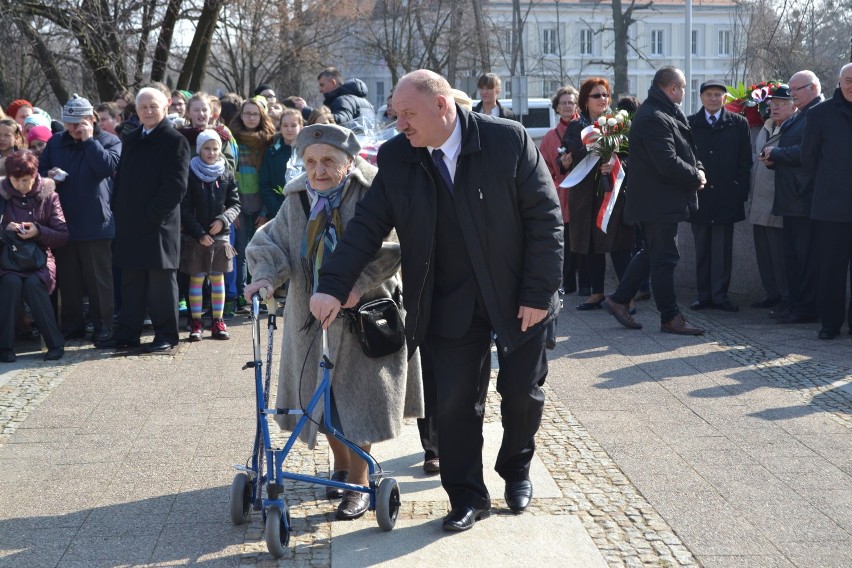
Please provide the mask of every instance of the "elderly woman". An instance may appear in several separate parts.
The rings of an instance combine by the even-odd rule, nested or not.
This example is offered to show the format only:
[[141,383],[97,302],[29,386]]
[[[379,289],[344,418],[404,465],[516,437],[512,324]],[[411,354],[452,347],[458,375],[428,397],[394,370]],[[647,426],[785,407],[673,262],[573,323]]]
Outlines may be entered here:
[[[336,125],[319,124],[305,127],[297,136],[295,146],[306,167],[306,173],[292,180],[284,187],[285,201],[274,219],[259,229],[246,249],[248,263],[254,281],[245,288],[246,299],[263,288],[270,296],[274,289],[290,281],[289,291],[284,310],[284,328],[280,364],[277,407],[304,407],[318,388],[322,375],[318,365],[321,342],[314,340],[319,328],[309,311],[309,300],[315,289],[323,259],[329,257],[355,211],[357,204],[367,192],[378,170],[358,156],[360,145],[352,131]],[[418,354],[410,359],[405,347],[393,355],[367,359],[349,326],[341,322],[329,327],[329,345],[335,366],[332,393],[333,423],[350,440],[369,452],[372,443],[393,438],[399,434],[403,418],[422,416],[422,384]],[[391,297],[401,288],[399,247],[393,234],[360,276],[345,307],[382,297]],[[334,479],[368,486],[367,464],[338,441],[328,438],[334,455]],[[347,490],[337,511],[337,519],[358,519],[369,507],[369,495]],[[320,404],[301,434],[302,441],[314,447],[323,410]],[[298,417],[278,416],[281,427],[292,430]],[[330,499],[340,494],[330,487],[327,494]],[[302,371],[305,359],[310,363]]]
[[14,334],[15,316],[21,299],[27,302],[48,349],[44,360],[59,360],[64,354],[64,339],[58,328],[49,295],[54,290],[56,282],[55,264],[51,249],[64,245],[69,236],[60,202],[52,180],[41,177],[38,173],[38,160],[29,150],[19,150],[6,159],[7,177],[0,180],[0,206],[3,210],[0,226],[3,230],[14,231],[23,241],[32,239],[47,253],[46,265],[31,272],[7,271],[0,267],[0,362],[10,363],[16,360],[14,349]]

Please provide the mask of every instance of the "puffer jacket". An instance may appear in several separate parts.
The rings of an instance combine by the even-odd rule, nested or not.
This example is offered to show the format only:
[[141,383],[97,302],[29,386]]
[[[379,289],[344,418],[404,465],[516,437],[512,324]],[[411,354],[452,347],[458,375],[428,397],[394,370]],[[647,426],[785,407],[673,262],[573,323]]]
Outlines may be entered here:
[[375,118],[374,108],[367,98],[368,90],[364,82],[357,78],[345,81],[341,86],[334,90],[324,94],[324,103],[331,111],[337,125],[342,125],[362,116],[371,120]]

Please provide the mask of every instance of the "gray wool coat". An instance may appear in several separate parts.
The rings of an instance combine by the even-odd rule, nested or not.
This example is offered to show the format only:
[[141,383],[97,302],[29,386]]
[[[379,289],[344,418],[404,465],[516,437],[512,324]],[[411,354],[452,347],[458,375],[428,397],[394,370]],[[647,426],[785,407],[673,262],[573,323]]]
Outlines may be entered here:
[[775,146],[780,137],[780,133],[772,134],[774,127],[771,117],[760,130],[756,140],[752,171],[752,187],[746,207],[748,221],[754,225],[778,228],[783,228],[783,217],[772,215],[772,209],[775,197],[775,171],[768,168],[757,159],[757,154],[766,146]]
[[[284,192],[286,198],[276,216],[256,232],[246,249],[248,266],[254,280],[267,280],[276,288],[289,281],[288,297],[285,304],[277,399],[277,408],[305,408],[322,380],[322,370],[319,366],[321,355],[321,337],[313,338],[319,326],[315,325],[306,331],[299,331],[310,315],[308,282],[302,267],[301,251],[306,232],[307,218],[298,193],[306,191],[306,173],[285,185]],[[406,347],[394,354],[381,358],[369,358],[365,356],[355,335],[344,320],[337,319],[328,329],[333,395],[341,429],[348,439],[359,445],[380,442],[400,435],[403,418],[423,416],[423,390],[419,352],[409,359]],[[391,233],[374,260],[363,271],[356,283],[363,301],[390,296],[403,285],[399,274],[400,252],[395,233]],[[368,190],[376,174],[375,167],[357,156],[354,170],[342,192],[340,208],[341,219],[345,226],[354,215],[356,205]],[[313,448],[315,444],[318,428],[316,423],[308,421],[299,438]],[[276,416],[280,427],[292,431],[300,416]],[[323,406],[322,400],[312,414],[313,421],[322,422]]]

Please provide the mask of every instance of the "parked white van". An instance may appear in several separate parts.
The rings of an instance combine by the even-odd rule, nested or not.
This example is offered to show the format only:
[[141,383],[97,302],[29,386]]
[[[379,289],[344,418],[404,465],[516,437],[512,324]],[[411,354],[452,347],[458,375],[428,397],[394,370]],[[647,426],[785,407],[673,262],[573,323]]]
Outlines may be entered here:
[[[551,100],[547,98],[528,98],[528,114],[521,116],[521,122],[538,146],[546,133],[557,125],[559,118],[553,110],[551,106]],[[508,109],[512,109],[512,99],[499,99],[500,105]],[[473,102],[474,106],[480,102],[477,100]]]

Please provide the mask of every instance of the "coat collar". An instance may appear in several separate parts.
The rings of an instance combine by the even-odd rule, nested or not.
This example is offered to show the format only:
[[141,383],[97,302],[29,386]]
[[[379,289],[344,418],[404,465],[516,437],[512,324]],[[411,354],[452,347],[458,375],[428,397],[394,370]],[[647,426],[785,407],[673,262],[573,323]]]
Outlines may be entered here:
[[[479,125],[479,121],[494,120],[494,117],[490,117],[469,111],[456,104],[457,116],[461,126],[461,141],[459,157],[480,151],[482,146],[480,136]],[[413,147],[401,132],[398,136],[403,144],[402,159],[408,162],[421,162],[430,159],[427,148]]]
[[33,198],[39,201],[46,199],[50,194],[54,193],[56,187],[55,183],[52,179],[46,178],[36,174],[36,189],[30,191],[27,195],[22,195],[11,187],[11,183],[6,177],[0,178],[0,197],[8,200],[14,197]]
[[[354,165],[350,180],[353,179],[365,187],[370,188],[377,173],[377,168],[359,156],[355,156]],[[285,196],[304,191],[306,191],[307,173],[303,173],[290,181],[285,186],[283,192]]]

